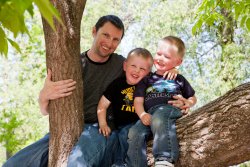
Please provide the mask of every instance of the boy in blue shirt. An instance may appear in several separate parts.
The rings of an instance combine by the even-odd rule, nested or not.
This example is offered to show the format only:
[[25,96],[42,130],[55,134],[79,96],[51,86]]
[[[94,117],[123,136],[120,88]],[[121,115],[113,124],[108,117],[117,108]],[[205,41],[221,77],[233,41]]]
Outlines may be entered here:
[[188,100],[184,104],[189,107],[192,107],[196,102],[195,92],[187,80],[183,76],[178,74],[176,80],[166,80],[163,76],[165,72],[181,64],[185,53],[185,46],[182,40],[173,36],[168,36],[159,41],[157,52],[154,58],[154,64],[156,68],[156,72],[151,74],[140,81],[136,88],[134,95],[134,104],[135,110],[140,119],[135,125],[130,128],[128,136],[128,142],[129,146],[128,151],[128,157],[126,160],[129,166],[136,167],[143,167],[147,166],[146,153],[146,140],[149,135],[153,133],[153,153],[155,160],[155,167],[165,167],[163,166],[173,167],[178,158],[179,152],[175,126],[175,121],[182,116],[181,110],[176,108],[171,105],[167,104],[168,101],[173,100],[173,96],[180,94]]

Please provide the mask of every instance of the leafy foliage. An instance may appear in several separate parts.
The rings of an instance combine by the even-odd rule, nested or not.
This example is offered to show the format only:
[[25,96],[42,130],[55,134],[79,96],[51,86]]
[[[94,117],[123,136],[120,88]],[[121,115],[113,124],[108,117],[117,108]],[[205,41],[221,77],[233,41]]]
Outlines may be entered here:
[[249,16],[250,10],[250,1],[248,0],[236,0],[238,1],[232,0],[203,0],[201,4],[197,10],[197,14],[196,16],[197,20],[192,29],[192,33],[195,34],[202,31],[202,29],[201,31],[202,25],[210,27],[216,27],[225,21],[227,21],[228,17],[224,17],[226,16],[221,13],[225,10],[229,12],[230,18],[243,28],[247,28],[249,32],[250,30],[250,14]]
[[7,56],[8,52],[8,42],[13,47],[19,52],[21,51],[21,50],[18,44],[8,36],[9,32],[13,32],[13,37],[16,38],[18,34],[25,34],[23,33],[29,34],[27,27],[25,23],[25,13],[28,12],[32,17],[34,14],[34,3],[38,7],[42,15],[48,22],[53,29],[55,29],[53,22],[53,17],[54,17],[62,23],[61,21],[58,13],[49,1],[50,0],[24,0],[26,1],[20,0],[4,0],[0,2],[0,55],[3,55]]
[[[1,83],[0,92],[0,145],[5,147],[6,151],[10,154],[13,154],[25,146],[42,137],[42,135],[48,132],[48,125],[47,118],[42,116],[39,111],[37,100],[40,88],[41,89],[46,72],[45,65],[45,58],[44,43],[43,36],[41,20],[37,11],[35,11],[33,19],[29,18],[25,21],[32,23],[32,27],[28,28],[29,32],[33,39],[29,40],[24,40],[30,38],[27,36],[22,36],[22,38],[17,38],[20,47],[22,47],[22,54],[16,52],[11,48],[9,54],[8,59],[0,57],[1,64],[0,65],[1,70],[0,73],[0,85]],[[0,155],[0,163],[4,161],[6,156]]]

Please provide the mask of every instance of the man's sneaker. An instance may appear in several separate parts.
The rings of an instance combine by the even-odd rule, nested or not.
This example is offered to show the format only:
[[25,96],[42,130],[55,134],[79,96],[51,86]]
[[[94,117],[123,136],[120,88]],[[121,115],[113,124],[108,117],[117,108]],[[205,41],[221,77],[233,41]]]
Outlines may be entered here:
[[174,167],[174,164],[171,163],[167,161],[156,161],[155,163],[155,167]]

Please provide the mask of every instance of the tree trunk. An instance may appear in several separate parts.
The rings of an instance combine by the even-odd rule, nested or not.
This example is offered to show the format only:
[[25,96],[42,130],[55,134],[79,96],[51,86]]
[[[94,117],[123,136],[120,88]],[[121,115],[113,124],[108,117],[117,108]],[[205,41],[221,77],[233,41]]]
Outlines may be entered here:
[[46,56],[47,68],[52,69],[52,80],[57,81],[71,78],[77,82],[76,89],[70,97],[62,98],[50,102],[49,107],[50,114],[49,115],[50,132],[49,153],[49,167],[63,167],[67,165],[67,158],[72,148],[82,132],[84,122],[83,119],[83,91],[82,70],[80,56],[80,27],[83,11],[85,6],[86,0],[51,0],[53,4],[59,12],[64,25],[64,27],[55,21],[56,31],[53,31],[45,20],[43,18],[43,24],[46,47]]
[[[250,83],[246,83],[228,92],[223,96],[215,100],[193,112],[189,115],[178,120],[176,124],[177,126],[177,131],[180,147],[180,156],[178,164],[175,166],[192,167],[225,167],[238,164],[250,160],[250,88]],[[149,161],[152,162],[152,156]]]

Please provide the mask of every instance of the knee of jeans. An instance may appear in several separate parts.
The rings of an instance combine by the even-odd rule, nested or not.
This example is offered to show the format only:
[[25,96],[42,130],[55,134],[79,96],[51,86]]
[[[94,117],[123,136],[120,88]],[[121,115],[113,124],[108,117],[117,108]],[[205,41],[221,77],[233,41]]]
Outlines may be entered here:
[[163,120],[162,117],[152,117],[151,127],[158,128],[162,127],[166,124],[166,120]]
[[137,131],[139,130],[135,128],[131,128],[129,131],[128,135],[128,139],[131,140],[136,140],[145,139],[146,135],[147,135],[146,132],[141,131],[143,132],[139,131]]

